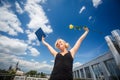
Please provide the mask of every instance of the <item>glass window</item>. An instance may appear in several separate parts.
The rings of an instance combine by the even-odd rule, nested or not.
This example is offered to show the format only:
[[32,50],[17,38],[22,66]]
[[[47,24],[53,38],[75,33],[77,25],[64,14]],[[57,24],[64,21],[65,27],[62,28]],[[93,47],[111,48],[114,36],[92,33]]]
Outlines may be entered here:
[[103,72],[101,68],[101,65],[99,63],[94,65],[93,64],[92,68],[94,72],[96,79],[98,80],[101,79],[99,80],[104,80],[104,77]]
[[77,70],[77,73],[79,79],[80,77],[79,70]]
[[76,77],[76,71],[74,71],[75,79]]
[[84,74],[83,69],[80,69],[81,74],[81,78],[84,78]]
[[115,59],[112,59],[105,61],[105,64],[110,74],[110,77],[109,78],[113,80],[120,80],[120,70],[117,66],[114,60]]
[[85,67],[85,71],[86,75],[87,78],[91,78],[91,73],[89,67]]
[[119,54],[120,54],[120,48],[116,42],[114,42],[114,45]]

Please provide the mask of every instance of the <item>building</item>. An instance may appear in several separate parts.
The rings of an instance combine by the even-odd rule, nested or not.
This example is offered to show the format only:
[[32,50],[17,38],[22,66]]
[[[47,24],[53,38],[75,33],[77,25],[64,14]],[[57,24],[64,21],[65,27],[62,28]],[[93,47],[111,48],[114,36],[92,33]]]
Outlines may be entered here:
[[117,65],[119,68],[120,70],[120,30],[114,30],[110,33],[112,33],[112,37],[111,35],[105,37],[106,43],[107,41],[108,46],[112,53]]
[[105,39],[110,50],[105,53],[105,54],[100,56],[93,60],[78,67],[74,68],[73,72],[73,76],[75,80],[76,79],[82,78],[86,80],[120,80],[120,30],[118,29],[119,30],[114,30],[110,33],[112,33],[112,35],[108,36],[105,37]]
[[33,77],[21,76],[16,76],[15,75],[14,80],[49,80],[46,78],[39,78]]
[[24,72],[19,70],[17,70],[15,74],[21,76],[25,75],[24,74]]
[[24,74],[23,70],[22,72],[21,69],[19,67],[19,62],[17,62],[15,68],[14,67],[15,75],[23,76]]

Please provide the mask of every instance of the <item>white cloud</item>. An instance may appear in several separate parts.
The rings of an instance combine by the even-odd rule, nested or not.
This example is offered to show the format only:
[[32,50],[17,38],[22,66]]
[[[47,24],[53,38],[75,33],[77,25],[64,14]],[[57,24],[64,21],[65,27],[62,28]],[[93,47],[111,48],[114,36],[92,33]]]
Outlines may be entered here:
[[25,10],[28,14],[29,18],[30,16],[30,22],[26,25],[28,26],[28,30],[26,30],[27,35],[28,39],[27,43],[32,45],[36,45],[39,46],[40,44],[37,38],[36,39],[35,31],[39,28],[41,27],[45,33],[49,34],[49,33],[53,32],[53,31],[50,24],[49,25],[49,21],[46,15],[45,16],[45,11],[44,13],[42,6],[38,3],[44,3],[47,1],[45,0],[27,0],[27,1],[25,5]]
[[30,60],[34,62],[36,60],[32,59]]
[[89,21],[90,22],[93,24],[95,23],[95,17],[91,16],[90,15],[88,19]]
[[53,66],[46,63],[42,63],[35,61],[37,62],[33,62],[25,60],[20,60],[20,64],[23,68],[24,67],[25,70],[34,70],[32,69],[36,70],[41,71],[47,72],[45,71],[50,72],[51,71]]
[[[30,22],[28,24],[28,30],[26,30],[26,32],[28,39],[29,43],[24,43],[28,41],[26,39],[26,41],[13,38],[8,37],[1,35],[0,36],[0,68],[7,69],[11,64],[14,65],[19,61],[21,66],[22,66],[22,69],[26,71],[27,70],[36,69],[34,70],[42,71],[46,71],[50,72],[52,69],[53,65],[48,65],[46,61],[40,62],[38,62],[33,59],[29,60],[31,61],[25,60],[24,59],[26,58],[17,57],[20,55],[25,55],[27,54],[26,51],[31,53],[32,56],[37,56],[41,53],[35,48],[31,46],[39,43],[38,39],[37,41],[36,38],[36,37],[34,33],[39,27],[43,27],[41,28],[47,33],[51,33],[53,31],[49,23],[49,21],[46,16],[45,13],[39,3],[45,3],[46,0],[28,0],[27,3],[22,3],[22,5],[26,5],[24,7],[26,12],[28,12],[30,18]],[[13,11],[12,12],[11,5],[5,4],[3,5],[5,6],[0,7],[0,31],[7,32],[8,32],[9,35],[17,35],[19,33],[23,33],[23,29],[19,26],[21,26],[21,24],[19,20]],[[15,2],[16,9],[18,13],[22,14],[24,12],[21,7],[19,3],[17,2]],[[34,42],[36,43],[33,43]],[[33,45],[30,45],[31,44]]]
[[16,7],[16,11],[21,14],[24,12],[17,1],[15,3]]
[[100,0],[92,0],[93,5],[96,9],[98,6],[99,5],[103,2]]
[[36,33],[29,30],[24,31],[26,32],[28,38],[27,42],[30,46],[30,44],[34,46],[35,44],[35,46],[39,46],[40,44],[40,43],[37,38],[35,34]]
[[79,12],[81,14],[86,8],[87,7],[83,6],[82,7]]
[[29,28],[33,30],[33,29],[36,30],[40,27],[43,27],[41,28],[45,31],[43,32],[50,33],[53,31],[50,25],[49,24],[49,20],[47,18],[47,16],[46,16],[44,11],[43,10],[41,5],[38,4],[45,1],[43,0],[44,1],[38,0],[27,0],[25,8],[25,11],[29,14],[30,20],[31,21],[27,24]]
[[0,8],[0,31],[7,32],[8,32],[9,35],[17,35],[19,33],[23,33],[23,29],[21,27],[20,28],[21,24],[19,20],[16,15],[11,11],[13,10],[10,10],[11,5],[9,4],[7,4],[3,3],[5,4],[1,7]]
[[50,65],[46,63],[34,61],[34,58],[33,61],[24,60],[23,58],[15,56],[15,55],[6,54],[4,53],[0,53],[0,58],[1,56],[0,60],[0,64],[3,64],[1,65],[0,65],[0,69],[8,69],[10,65],[13,65],[15,68],[15,64],[19,61],[19,66],[22,70],[26,72],[30,70],[34,70],[32,69],[42,72],[42,71],[45,72],[49,72],[50,73],[53,67],[53,65]]
[[30,32],[27,36],[28,36],[28,41],[29,39],[28,43],[31,44],[32,44],[32,41],[36,40],[36,36],[34,32]]
[[73,68],[75,68],[82,65],[80,62],[76,62],[73,64]]
[[48,62],[46,61],[41,62],[46,64]]
[[40,53],[37,49],[30,46],[28,48],[32,56],[38,56]]
[[27,53],[25,52],[27,48],[27,44],[22,40],[10,38],[5,36],[0,35],[0,52],[5,53],[19,55],[24,55]]
[[53,63],[54,63],[54,60],[49,61]]
[[13,62],[13,59],[17,58],[17,59],[19,58],[14,55],[7,54],[5,53],[1,53],[0,51],[0,62],[1,66],[0,64],[0,69],[7,69],[7,71],[10,65],[15,66],[15,62],[16,63],[19,61]]
[[92,16],[89,16],[89,20],[93,19],[92,18]]

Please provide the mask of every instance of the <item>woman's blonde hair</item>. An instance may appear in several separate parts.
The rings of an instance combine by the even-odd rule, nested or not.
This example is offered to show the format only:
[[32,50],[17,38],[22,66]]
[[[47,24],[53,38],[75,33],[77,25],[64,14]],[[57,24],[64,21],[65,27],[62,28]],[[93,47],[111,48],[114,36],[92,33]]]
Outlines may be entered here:
[[57,39],[55,43],[55,48],[59,48],[57,46],[58,41],[60,40],[64,42],[65,44],[65,48],[69,48],[69,42],[68,44],[65,40],[61,39]]

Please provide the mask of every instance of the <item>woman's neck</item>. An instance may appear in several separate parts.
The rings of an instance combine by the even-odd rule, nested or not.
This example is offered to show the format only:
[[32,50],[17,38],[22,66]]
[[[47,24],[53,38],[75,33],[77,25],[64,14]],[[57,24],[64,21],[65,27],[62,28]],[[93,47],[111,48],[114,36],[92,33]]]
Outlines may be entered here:
[[61,49],[61,53],[67,53],[68,51],[66,48],[62,50]]

